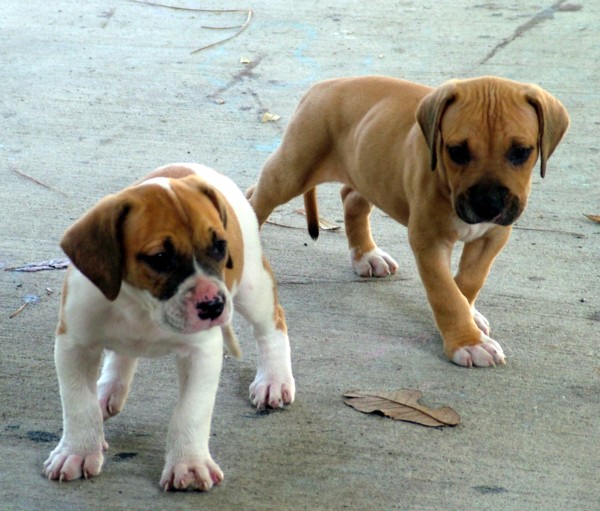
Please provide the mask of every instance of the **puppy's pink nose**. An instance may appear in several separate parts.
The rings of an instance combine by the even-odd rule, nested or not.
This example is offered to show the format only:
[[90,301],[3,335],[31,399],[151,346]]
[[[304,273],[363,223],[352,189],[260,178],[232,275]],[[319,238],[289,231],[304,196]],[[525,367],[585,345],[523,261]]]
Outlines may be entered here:
[[219,292],[216,296],[209,300],[206,300],[196,303],[196,307],[198,318],[202,320],[215,319],[221,315],[225,307],[225,297],[223,293]]

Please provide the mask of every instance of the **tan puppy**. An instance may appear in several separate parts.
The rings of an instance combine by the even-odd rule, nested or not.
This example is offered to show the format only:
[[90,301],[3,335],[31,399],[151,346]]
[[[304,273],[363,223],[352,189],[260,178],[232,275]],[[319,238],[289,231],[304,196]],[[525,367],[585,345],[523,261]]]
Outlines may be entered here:
[[[435,88],[386,77],[359,77],[328,80],[317,84],[303,97],[290,121],[280,146],[266,162],[258,183],[246,193],[262,225],[274,208],[300,194],[304,194],[310,234],[316,239],[318,228],[315,187],[321,183],[335,181],[343,183],[341,193],[352,266],[360,276],[384,276],[397,271],[397,262],[375,245],[371,235],[369,217],[373,204],[408,228],[409,239],[435,320],[443,338],[445,352],[452,361],[461,366],[489,366],[504,362],[504,354],[499,344],[489,337],[490,329],[487,321],[473,306],[496,256],[509,238],[511,226],[525,209],[531,185],[532,169],[539,156],[542,178],[548,159],[566,131],[569,121],[566,110],[559,101],[537,86],[494,77],[449,81]],[[457,241],[465,242],[458,271],[452,278],[450,266],[452,248]]]
[[[176,354],[180,395],[168,429],[166,461],[160,483],[162,489],[208,489],[222,480],[224,475],[209,453],[209,431],[223,356],[223,332],[232,352],[238,351],[230,324],[234,306],[251,323],[258,347],[258,371],[250,389],[250,398],[257,407],[280,407],[294,400],[295,386],[291,368],[289,342],[283,309],[278,302],[276,286],[269,267],[262,254],[255,215],[242,193],[230,179],[206,167],[194,164],[178,164],[160,168],[133,186],[101,200],[66,232],[60,245],[73,261],[65,280],[56,339],[55,358],[63,409],[63,437],[44,464],[47,478],[65,481],[100,474],[106,447],[102,422],[123,410],[139,357]],[[105,357],[100,379],[95,382],[103,353]]]

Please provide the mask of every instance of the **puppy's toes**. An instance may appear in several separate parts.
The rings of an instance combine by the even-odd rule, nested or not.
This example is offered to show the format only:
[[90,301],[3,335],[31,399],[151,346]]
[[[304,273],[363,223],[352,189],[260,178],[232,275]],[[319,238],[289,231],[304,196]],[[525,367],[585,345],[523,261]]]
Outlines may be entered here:
[[492,367],[497,364],[505,364],[505,355],[499,343],[482,333],[481,336],[483,343],[471,346],[465,346],[456,350],[450,359],[456,364],[465,367]]
[[250,399],[254,406],[260,410],[268,408],[277,409],[293,402],[295,397],[295,384],[292,376],[282,381],[277,381],[274,379],[265,378],[258,375],[250,387]]
[[474,307],[472,307],[472,317],[480,331],[488,337],[491,331],[489,322],[486,317],[482,314]]
[[220,483],[224,478],[223,473],[219,467],[209,456],[206,460],[183,460],[173,464],[166,464],[160,482],[160,486],[164,491],[175,490],[191,490],[208,491],[215,485]]
[[103,459],[102,449],[85,454],[81,454],[70,450],[59,445],[50,455],[44,465],[44,472],[48,479],[63,481],[72,481],[83,477],[87,479],[100,474],[104,458]]
[[358,275],[364,277],[384,277],[396,273],[398,268],[397,262],[388,254],[379,248],[376,248],[359,256],[355,248],[350,250],[350,259],[353,268]]

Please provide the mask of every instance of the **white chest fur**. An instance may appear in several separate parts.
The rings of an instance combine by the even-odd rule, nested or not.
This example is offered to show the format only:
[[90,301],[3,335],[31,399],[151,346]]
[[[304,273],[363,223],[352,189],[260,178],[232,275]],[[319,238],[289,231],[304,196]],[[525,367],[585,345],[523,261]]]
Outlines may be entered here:
[[496,226],[496,224],[490,223],[468,224],[459,219],[455,219],[454,226],[458,234],[458,239],[465,243],[470,242],[479,238],[489,231],[492,228]]

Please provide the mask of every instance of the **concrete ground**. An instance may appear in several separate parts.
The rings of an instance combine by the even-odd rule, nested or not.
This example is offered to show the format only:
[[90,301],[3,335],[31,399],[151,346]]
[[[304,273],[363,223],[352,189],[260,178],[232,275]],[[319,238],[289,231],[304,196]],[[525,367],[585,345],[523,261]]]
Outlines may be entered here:
[[[247,12],[205,13],[154,7],[124,0],[72,0],[0,2],[1,94],[0,173],[0,337],[0,510],[214,509],[275,510],[401,509],[600,510],[600,228],[582,215],[600,213],[598,130],[600,123],[600,41],[595,20],[600,19],[600,4],[596,0],[452,1],[445,0],[356,2],[347,0],[289,2],[260,0],[231,2],[181,0],[171,5],[254,10],[245,32],[222,44],[190,54],[197,49],[235,34],[238,29],[215,30],[204,27],[242,25]],[[496,264],[478,303],[508,355],[506,367],[464,370],[445,360],[403,228],[376,211],[372,217],[377,241],[401,263],[398,276],[379,280],[361,280],[349,269],[344,232],[324,232],[316,245],[304,231],[269,224],[263,231],[264,248],[273,265],[287,313],[298,392],[296,402],[282,413],[256,414],[246,397],[255,367],[250,329],[235,320],[246,358],[225,361],[213,422],[211,450],[227,479],[210,493],[162,493],[159,486],[167,423],[176,398],[175,367],[172,358],[142,362],[125,412],[105,426],[110,447],[102,475],[92,480],[60,484],[44,479],[41,465],[61,434],[61,408],[53,359],[53,340],[63,270],[29,273],[5,271],[15,266],[63,257],[57,243],[64,229],[104,194],[118,190],[156,166],[173,161],[198,161],[230,175],[244,189],[254,182],[267,155],[274,150],[301,94],[313,83],[326,77],[383,73],[435,85],[449,78],[492,74],[538,83],[561,99],[572,117],[571,129],[549,163],[547,177],[534,176],[530,205]],[[437,430],[359,413],[343,404],[344,390],[421,389],[426,405],[450,405],[463,417],[459,427]],[[342,224],[337,185],[320,188],[321,215]],[[281,208],[272,220],[303,228],[296,201]],[[266,110],[282,117],[276,122],[260,123]]]

